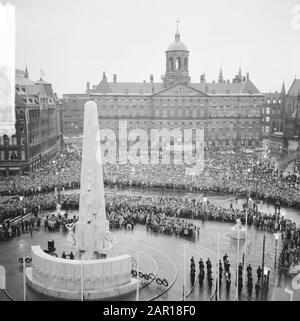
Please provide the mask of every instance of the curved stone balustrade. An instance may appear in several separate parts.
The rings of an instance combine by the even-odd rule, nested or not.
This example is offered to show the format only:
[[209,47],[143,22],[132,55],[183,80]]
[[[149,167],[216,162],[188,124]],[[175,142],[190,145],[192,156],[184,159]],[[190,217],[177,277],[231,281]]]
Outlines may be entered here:
[[73,260],[58,258],[45,253],[40,246],[31,246],[32,268],[27,268],[26,273],[28,283],[36,290],[50,296],[67,299],[80,299],[81,295],[82,277],[82,270],[83,268],[84,290],[84,295],[86,299],[98,299],[117,296],[135,290],[136,284],[136,280],[131,278],[131,256],[125,255],[110,258],[95,260]]

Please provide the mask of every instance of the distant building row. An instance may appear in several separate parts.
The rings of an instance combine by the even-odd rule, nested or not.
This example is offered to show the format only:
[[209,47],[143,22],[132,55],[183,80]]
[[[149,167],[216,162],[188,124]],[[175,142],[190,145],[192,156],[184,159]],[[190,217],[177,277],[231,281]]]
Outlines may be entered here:
[[15,125],[16,131],[15,135],[11,136],[6,135],[0,136],[0,176],[6,176],[29,172],[42,166],[52,158],[61,146],[62,142],[62,128],[63,122],[62,111],[62,107],[59,103],[57,96],[53,91],[51,84],[46,82],[41,79],[34,82],[29,79],[27,68],[26,71],[16,70],[15,113],[16,117],[16,121]]

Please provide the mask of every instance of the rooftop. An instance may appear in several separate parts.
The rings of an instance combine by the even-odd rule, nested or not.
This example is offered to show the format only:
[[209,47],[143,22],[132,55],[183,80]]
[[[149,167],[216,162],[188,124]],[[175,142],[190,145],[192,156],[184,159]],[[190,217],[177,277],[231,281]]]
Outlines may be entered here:
[[[108,82],[105,76],[101,81],[98,86],[93,89],[89,90],[88,93],[93,94],[131,94],[148,95],[156,93],[166,88],[163,82]],[[193,88],[206,94],[217,95],[223,95],[246,94],[260,94],[259,90],[254,85],[251,80],[247,79],[245,82],[239,83],[191,83],[187,85]]]
[[292,84],[290,89],[289,90],[287,94],[289,96],[295,96],[300,95],[300,79],[295,79]]

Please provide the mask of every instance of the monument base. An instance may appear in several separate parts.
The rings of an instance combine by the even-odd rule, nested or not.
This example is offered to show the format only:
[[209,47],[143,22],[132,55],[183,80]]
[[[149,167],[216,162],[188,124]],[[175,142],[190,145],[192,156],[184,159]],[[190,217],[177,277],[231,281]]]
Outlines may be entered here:
[[55,257],[45,253],[40,246],[31,246],[32,267],[26,269],[27,283],[38,292],[54,298],[68,300],[81,300],[82,290],[84,295],[84,300],[94,300],[109,299],[121,296],[136,290],[138,280],[131,278],[131,256],[125,254],[105,259],[91,260],[72,260]]
[[[67,289],[58,289],[40,281],[33,278],[32,275],[32,267],[26,268],[26,273],[27,283],[31,288],[40,293],[47,296],[63,300],[81,300],[81,292]],[[120,285],[99,291],[95,290],[84,290],[84,300],[97,300],[110,299],[114,298],[136,291],[137,284],[137,280],[132,278],[130,282],[123,285]]]

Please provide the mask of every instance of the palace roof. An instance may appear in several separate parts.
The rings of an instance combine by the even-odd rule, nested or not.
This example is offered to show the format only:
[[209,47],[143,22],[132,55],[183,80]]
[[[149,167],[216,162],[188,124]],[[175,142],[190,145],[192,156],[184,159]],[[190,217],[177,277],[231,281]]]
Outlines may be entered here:
[[[158,83],[152,82],[107,82],[106,78],[103,78],[99,84],[89,91],[90,94],[96,93],[103,94],[135,94],[146,95],[153,94],[166,88],[163,82]],[[245,82],[237,83],[191,83],[187,85],[193,88],[209,95],[223,95],[246,94],[260,94],[259,90],[255,86],[251,81],[248,78]]]

